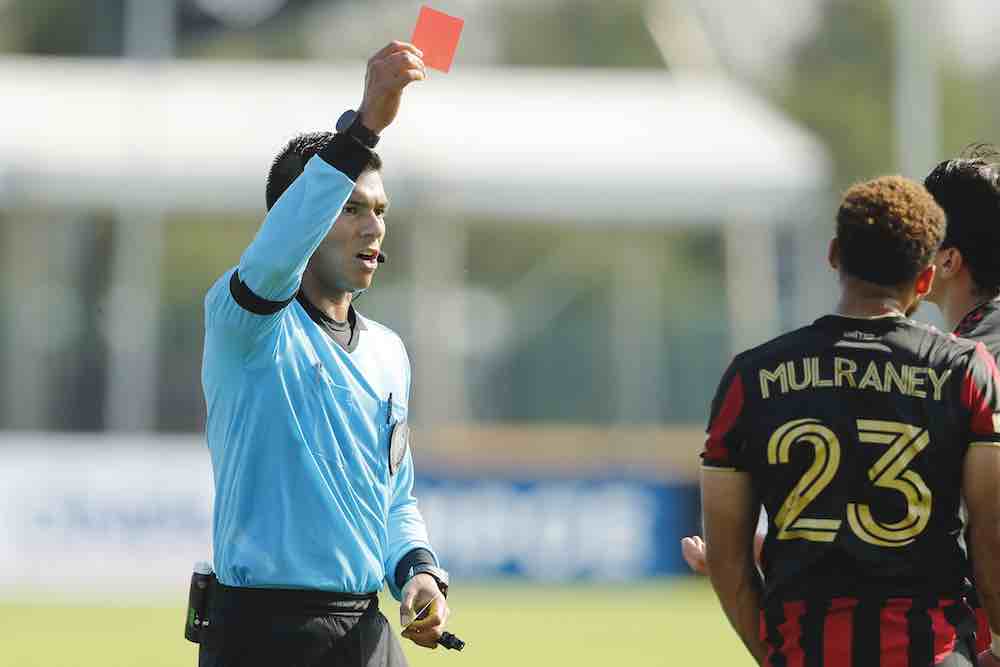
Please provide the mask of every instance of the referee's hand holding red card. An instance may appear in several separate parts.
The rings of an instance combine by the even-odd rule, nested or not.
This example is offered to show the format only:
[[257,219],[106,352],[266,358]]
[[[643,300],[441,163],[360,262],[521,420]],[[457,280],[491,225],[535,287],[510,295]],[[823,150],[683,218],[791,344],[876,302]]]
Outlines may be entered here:
[[415,46],[406,42],[394,41],[375,54],[368,62],[365,83],[364,97],[359,112],[362,124],[374,133],[379,134],[393,122],[399,110],[403,89],[412,82],[426,80],[426,73],[422,51]]

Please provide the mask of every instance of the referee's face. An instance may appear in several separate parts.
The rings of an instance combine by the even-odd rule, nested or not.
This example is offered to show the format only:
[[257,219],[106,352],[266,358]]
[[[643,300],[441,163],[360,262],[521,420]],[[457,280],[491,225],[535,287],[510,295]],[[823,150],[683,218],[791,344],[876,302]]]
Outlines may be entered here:
[[310,259],[308,269],[328,293],[353,291],[368,288],[378,267],[377,259],[386,231],[384,216],[388,207],[388,202],[380,173],[369,169],[358,178],[355,188],[330,232]]

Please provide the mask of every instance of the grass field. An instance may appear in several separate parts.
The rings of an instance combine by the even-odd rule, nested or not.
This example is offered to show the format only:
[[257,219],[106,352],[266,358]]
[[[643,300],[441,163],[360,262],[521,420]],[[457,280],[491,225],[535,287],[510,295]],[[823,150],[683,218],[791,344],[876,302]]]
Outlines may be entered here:
[[[753,664],[727,625],[707,582],[684,578],[640,585],[614,586],[530,587],[522,584],[456,585],[450,600],[453,610],[450,629],[468,642],[463,653],[442,650],[427,651],[404,641],[412,667],[508,667],[515,665],[627,666],[716,665],[728,667]],[[0,601],[0,664],[21,667],[175,667],[196,665],[196,647],[182,639],[183,608],[176,606],[88,606],[69,604],[33,604],[17,601]],[[398,629],[398,611],[394,601],[384,599],[382,609]]]

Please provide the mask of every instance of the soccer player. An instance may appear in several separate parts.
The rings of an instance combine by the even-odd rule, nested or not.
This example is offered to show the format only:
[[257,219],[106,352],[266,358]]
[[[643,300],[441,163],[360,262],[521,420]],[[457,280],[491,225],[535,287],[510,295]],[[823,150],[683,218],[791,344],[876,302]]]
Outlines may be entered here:
[[[982,342],[995,358],[1000,358],[1000,232],[1000,154],[993,148],[983,145],[975,145],[968,148],[961,157],[941,162],[925,179],[925,186],[945,212],[948,220],[947,233],[935,261],[937,271],[933,287],[927,299],[939,307],[951,329],[959,336]],[[984,651],[991,648],[992,641],[988,617],[974,595],[971,601],[977,612],[977,650]],[[999,641],[995,651],[1000,656]]]
[[267,217],[237,266],[225,274],[207,293],[203,383],[208,410],[207,436],[215,480],[213,539],[218,584],[211,594],[208,631],[202,634],[201,667],[299,665],[407,665],[400,646],[378,608],[377,594],[385,581],[400,604],[405,638],[434,649],[447,620],[447,574],[438,565],[412,491],[413,473],[406,422],[411,370],[403,343],[395,333],[355,311],[352,296],[369,287],[382,257],[387,201],[380,172],[381,160],[371,149],[397,114],[405,86],[426,77],[419,49],[394,41],[369,60],[361,108],[342,117],[337,134],[315,133],[294,138],[273,162],[266,187]]
[[982,342],[995,357],[1000,357],[1000,227],[1000,151],[976,144],[958,158],[942,162],[925,178],[924,185],[946,213],[948,224],[945,239],[935,261],[937,271],[934,286],[927,298],[939,307],[949,326],[957,335]]
[[[973,665],[975,619],[965,600],[967,562],[962,536],[961,498],[966,499],[979,588],[991,619],[1000,615],[1000,501],[994,481],[1000,470],[998,371],[993,358],[981,344],[950,337],[907,318],[931,288],[935,271],[933,260],[945,234],[945,215],[922,186],[899,177],[886,177],[851,187],[840,204],[829,259],[840,278],[840,299],[834,314],[737,356],[724,375],[712,408],[703,458],[702,497],[709,576],[729,620],[758,662],[765,665],[822,665],[826,667]],[[759,505],[764,504],[770,525],[762,556],[763,582],[754,564],[752,544]]]

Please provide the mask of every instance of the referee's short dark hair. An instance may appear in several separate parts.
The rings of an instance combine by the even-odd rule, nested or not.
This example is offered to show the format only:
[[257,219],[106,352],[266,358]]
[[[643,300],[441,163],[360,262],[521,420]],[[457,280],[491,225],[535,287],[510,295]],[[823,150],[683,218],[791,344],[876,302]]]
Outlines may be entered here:
[[986,295],[1000,294],[1000,151],[988,144],[975,144],[966,148],[959,158],[943,161],[925,178],[925,186],[945,212],[948,219],[948,228],[942,248],[953,247],[960,251],[964,262],[968,267],[976,287]]
[[899,176],[886,176],[852,186],[845,193],[837,214],[837,235],[842,269],[850,275],[883,286],[901,286],[914,279],[931,263],[945,236],[946,224],[945,214],[925,188],[918,183]]
[[[274,160],[269,171],[266,187],[266,205],[268,211],[297,177],[302,174],[309,159],[324,149],[334,137],[333,133],[324,131],[301,134],[291,139]],[[382,160],[373,150],[366,170],[380,171],[382,167]]]

